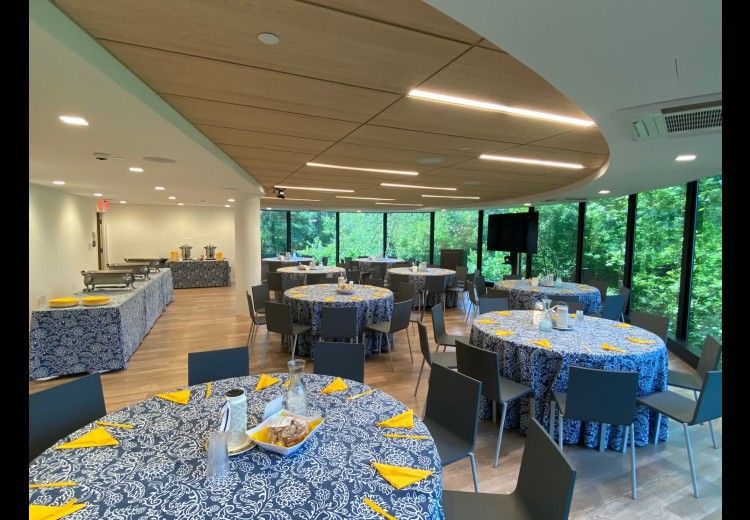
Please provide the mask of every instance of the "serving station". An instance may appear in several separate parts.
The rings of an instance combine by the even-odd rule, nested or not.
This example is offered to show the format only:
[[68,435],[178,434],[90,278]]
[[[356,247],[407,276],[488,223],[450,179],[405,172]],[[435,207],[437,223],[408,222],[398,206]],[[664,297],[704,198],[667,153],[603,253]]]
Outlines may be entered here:
[[172,270],[174,289],[209,287],[221,287],[230,286],[230,264],[223,257],[223,252],[216,252],[216,246],[210,244],[204,247],[206,253],[197,259],[190,258],[192,247],[186,244],[179,247],[181,255],[174,251],[170,254],[171,260],[164,265]]

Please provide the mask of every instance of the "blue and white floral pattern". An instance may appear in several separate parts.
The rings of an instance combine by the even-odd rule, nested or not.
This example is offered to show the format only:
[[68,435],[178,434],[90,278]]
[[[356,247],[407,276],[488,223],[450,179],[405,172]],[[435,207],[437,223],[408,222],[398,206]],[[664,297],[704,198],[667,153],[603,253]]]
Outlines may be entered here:
[[[210,431],[217,429],[225,391],[242,387],[248,396],[248,426],[259,423],[266,403],[285,392],[280,383],[256,393],[257,376],[215,381],[211,398],[205,398],[205,385],[193,386],[189,403],[185,406],[154,397],[104,417],[104,421],[133,424],[134,429],[106,428],[119,442],[119,446],[66,450],[48,449],[29,464],[29,482],[75,481],[75,487],[29,489],[29,503],[58,506],[73,498],[88,505],[65,519],[75,520],[109,518],[130,519],[210,520],[218,518],[284,520],[383,520],[362,502],[367,497],[401,520],[442,519],[442,474],[440,458],[433,440],[392,439],[382,436],[388,431],[430,436],[428,429],[416,415],[413,430],[378,428],[374,424],[404,411],[407,407],[381,390],[354,400],[345,399],[369,388],[365,385],[347,379],[348,391],[329,394],[319,392],[334,378],[304,374],[309,409],[321,411],[324,421],[300,451],[285,457],[258,447],[231,457],[228,477],[222,481],[206,482],[206,440]],[[435,470],[431,476],[401,490],[395,489],[370,466],[372,461]],[[97,427],[93,422],[61,440],[65,442]],[[287,374],[275,374],[285,382]]]
[[391,258],[377,257],[373,259],[369,258],[358,258],[354,261],[358,262],[361,270],[367,270],[371,269],[374,264],[379,264],[383,265],[385,271],[393,265],[393,264],[406,262],[402,259],[398,258]]
[[584,307],[584,313],[589,314],[601,312],[601,294],[597,288],[589,285],[566,282],[562,282],[562,287],[547,287],[541,286],[533,287],[528,280],[505,280],[495,283],[495,288],[509,291],[509,309],[524,310],[533,309],[535,303],[546,297],[552,300],[552,306],[556,303],[556,298],[563,296],[576,296],[578,300]]
[[[428,268],[422,272],[413,272],[409,267],[389,268],[386,274],[386,280],[389,281],[389,274],[405,275],[409,277],[409,282],[414,285],[417,291],[423,291],[427,276],[446,276],[446,288],[456,286],[457,282],[456,273],[454,270],[439,268]],[[445,296],[446,307],[455,307],[457,304],[457,293],[450,291],[446,291]],[[440,302],[441,295],[432,293],[428,295],[426,306],[430,307]]]
[[206,260],[202,261],[198,260],[194,261],[190,260],[188,261],[172,262],[167,262],[167,266],[172,270],[174,288],[178,289],[208,287],[226,287],[230,286],[230,266],[228,261],[224,260],[220,261]]
[[29,379],[36,379],[81,373],[125,369],[127,362],[163,311],[172,300],[172,275],[170,269],[163,269],[157,273],[151,273],[149,280],[137,280],[130,289],[107,289],[75,293],[79,298],[93,294],[112,296],[112,301],[105,306],[89,307],[52,308],[45,306],[32,312],[30,332]]
[[263,262],[270,262],[289,263],[290,265],[294,264],[295,265],[299,263],[309,263],[314,258],[310,257],[295,257],[283,258],[279,259],[278,257],[268,257],[261,260]]
[[[632,326],[623,328],[616,326],[619,322],[586,316],[582,325],[573,330],[541,332],[532,323],[532,311],[511,311],[508,317],[492,312],[480,315],[473,322],[470,338],[470,344],[500,353],[501,376],[531,387],[536,401],[536,419],[548,427],[552,391],[563,392],[567,390],[569,367],[574,366],[620,371],[639,371],[638,397],[667,389],[668,358],[665,345],[659,337],[643,329]],[[587,447],[598,447],[600,424],[564,419],[564,442],[571,444],[583,443]],[[635,423],[636,446],[646,445],[656,424],[656,412],[651,412],[644,406],[638,406]],[[508,406],[506,427],[512,428],[520,425],[522,432],[526,430],[528,418],[528,400],[520,399]],[[613,427],[606,425],[605,430],[605,443],[611,449],[621,450],[624,437],[624,427]],[[491,403],[482,396],[480,407],[480,418],[485,419],[491,418]],[[663,416],[660,431],[660,440],[666,441],[668,434],[667,419]],[[626,340],[627,336],[653,341],[650,345],[634,344]],[[623,349],[626,353],[607,351],[600,347],[604,343]],[[546,338],[553,348],[547,349],[532,342]],[[511,335],[497,336],[497,329],[513,331]],[[493,323],[478,323],[478,320],[492,320]]]
[[[357,322],[361,337],[364,335],[365,348],[368,353],[377,352],[381,348],[383,353],[387,351],[387,344],[384,334],[364,332],[364,325],[390,320],[393,313],[394,295],[389,289],[366,285],[355,285],[353,294],[347,295],[336,293],[337,284],[315,284],[317,285],[301,286],[287,290],[283,297],[283,302],[292,306],[292,320],[297,323],[312,325],[312,330],[300,335],[297,340],[296,354],[302,356],[311,356],[314,343],[318,341],[321,322],[321,308],[325,306],[340,307],[355,306],[357,310]],[[291,352],[293,337],[286,337],[283,342]],[[361,298],[361,301],[353,301],[352,297]],[[391,333],[390,340],[393,346],[393,337]],[[332,301],[325,300],[333,297]]]
[[314,274],[323,273],[327,274],[327,278],[332,279],[331,283],[336,283],[339,275],[342,275],[347,271],[343,268],[332,266],[316,266],[315,268],[311,268],[309,271],[300,269],[296,266],[290,266],[277,269],[276,272],[280,272],[283,279],[301,279],[306,284],[307,273]]

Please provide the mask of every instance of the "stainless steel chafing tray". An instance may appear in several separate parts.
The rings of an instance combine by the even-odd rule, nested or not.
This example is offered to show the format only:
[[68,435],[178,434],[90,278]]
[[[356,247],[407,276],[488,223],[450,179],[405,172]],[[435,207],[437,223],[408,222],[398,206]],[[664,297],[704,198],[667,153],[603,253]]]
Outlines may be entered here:
[[134,275],[130,272],[118,271],[99,271],[93,270],[91,271],[80,271],[84,278],[85,290],[90,291],[102,286],[111,287],[131,287],[135,279]]
[[125,263],[146,264],[153,270],[158,272],[160,267],[166,267],[167,258],[125,258]]
[[150,268],[149,264],[144,264],[128,263],[126,264],[107,264],[107,271],[131,272],[134,276],[149,279]]

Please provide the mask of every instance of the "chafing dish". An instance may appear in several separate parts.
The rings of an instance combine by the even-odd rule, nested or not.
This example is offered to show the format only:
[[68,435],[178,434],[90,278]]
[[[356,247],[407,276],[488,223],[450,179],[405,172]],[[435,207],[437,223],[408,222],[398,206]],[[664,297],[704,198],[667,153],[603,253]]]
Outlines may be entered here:
[[180,252],[181,250],[182,260],[186,260],[190,259],[190,257],[192,246],[185,244],[180,246],[179,245]]
[[99,286],[116,287],[131,287],[135,279],[134,275],[130,272],[116,271],[104,271],[93,270],[89,271],[80,271],[84,278],[85,290],[90,291],[95,289]]
[[210,260],[214,260],[215,256],[216,246],[214,245],[208,244],[210,245],[204,246],[204,248],[206,252],[206,259]]
[[144,263],[140,264],[134,263],[128,263],[126,264],[107,264],[107,270],[112,271],[127,272],[131,273],[136,277],[141,277],[149,280],[150,265]]
[[[129,264],[147,264],[149,268],[158,272],[160,267],[166,267],[167,258],[124,258],[125,262]],[[120,265],[118,264],[112,264],[115,265]]]

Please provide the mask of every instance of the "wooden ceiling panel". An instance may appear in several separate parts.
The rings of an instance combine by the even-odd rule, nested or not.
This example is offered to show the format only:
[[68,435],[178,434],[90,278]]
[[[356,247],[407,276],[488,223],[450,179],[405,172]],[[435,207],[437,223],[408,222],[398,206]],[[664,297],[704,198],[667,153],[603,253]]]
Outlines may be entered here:
[[251,131],[207,125],[197,125],[200,131],[218,145],[229,145],[271,149],[316,155],[332,145],[336,141],[330,141]]
[[[377,147],[346,143],[337,143],[314,160],[315,162],[358,167],[403,170],[423,172],[429,171],[437,167],[449,165],[464,161],[469,158],[452,155],[443,155],[428,154],[418,151]],[[418,163],[419,158],[441,158],[443,163],[428,165]]]
[[357,127],[356,123],[289,113],[285,112],[242,106],[178,96],[162,95],[164,99],[187,119],[195,124],[217,126],[245,130],[325,140],[339,140]]
[[501,52],[505,52],[504,50],[490,41],[486,39],[482,39],[480,43],[478,45],[481,47]]
[[609,156],[609,149],[607,143],[600,131],[595,127],[568,132],[564,134],[552,137],[535,142],[534,144],[539,146],[566,150],[577,151]]
[[275,150],[264,148],[259,148],[231,145],[219,145],[227,154],[236,159],[248,159],[266,161],[272,161],[284,164],[296,169],[302,165],[316,154],[308,153],[299,153],[281,150]]
[[[207,0],[91,1],[81,0],[58,0],[57,5],[96,38],[133,44],[262,68],[393,92],[403,93],[426,78],[466,49],[468,45],[381,22],[292,0],[260,0],[236,2]],[[407,2],[392,0],[394,17],[408,25],[414,17],[430,13],[434,25],[459,34],[468,31],[462,25],[421,2]],[[281,40],[277,45],[263,45],[256,36],[261,32],[275,33]],[[472,36],[468,43],[475,43],[480,38]],[[373,9],[382,12],[385,6],[379,5]]]

